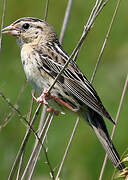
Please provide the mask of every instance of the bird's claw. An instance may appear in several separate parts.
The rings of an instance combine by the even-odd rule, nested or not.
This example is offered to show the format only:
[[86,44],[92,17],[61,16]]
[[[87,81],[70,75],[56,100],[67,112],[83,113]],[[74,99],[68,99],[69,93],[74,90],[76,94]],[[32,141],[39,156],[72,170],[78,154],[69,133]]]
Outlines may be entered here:
[[[57,101],[61,104],[63,105],[74,112],[78,112],[79,109],[75,109],[69,104],[64,101],[58,97],[48,94],[46,93],[48,92],[46,88],[45,88],[42,94],[37,98],[33,95],[35,94],[33,92],[32,95],[33,98],[36,102],[46,104],[44,105],[48,106],[48,104],[47,100],[49,99],[53,99]],[[51,108],[47,110],[49,111],[47,112],[51,112],[53,109],[53,108]]]
[[35,101],[39,103],[42,103],[48,106],[48,101],[47,103],[46,98],[47,94],[45,89],[42,94],[40,94],[42,95],[37,98],[34,96],[34,93],[32,93],[32,96]]

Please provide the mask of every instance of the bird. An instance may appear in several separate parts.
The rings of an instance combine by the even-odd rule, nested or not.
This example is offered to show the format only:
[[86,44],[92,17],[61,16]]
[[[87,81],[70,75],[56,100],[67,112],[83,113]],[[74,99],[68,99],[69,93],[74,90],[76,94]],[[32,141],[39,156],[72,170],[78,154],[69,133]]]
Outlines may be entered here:
[[2,29],[2,33],[6,34],[10,34],[16,37],[18,43],[20,47],[21,53],[21,60],[23,67],[27,80],[31,85],[34,90],[40,95],[37,99],[33,94],[33,97],[37,102],[46,104],[50,108],[56,111],[62,112],[66,110],[70,110],[71,112],[76,113],[86,121],[95,133],[107,154],[114,167],[120,171],[124,170],[125,166],[121,161],[120,157],[109,135],[105,122],[103,118],[105,118],[115,124],[112,118],[103,105],[97,93],[91,84],[82,72],[77,65],[75,61],[71,60],[68,65],[60,76],[54,86],[48,94],[48,89],[53,83],[55,79],[64,66],[68,60],[69,56],[64,49],[60,43],[57,35],[53,27],[43,20],[38,18],[32,17],[23,17],[13,22],[8,26]]

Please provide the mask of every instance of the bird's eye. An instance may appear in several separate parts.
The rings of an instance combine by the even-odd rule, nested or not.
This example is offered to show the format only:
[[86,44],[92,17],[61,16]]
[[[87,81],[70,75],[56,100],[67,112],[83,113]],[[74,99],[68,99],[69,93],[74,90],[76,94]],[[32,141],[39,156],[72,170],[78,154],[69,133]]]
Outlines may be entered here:
[[31,26],[27,23],[26,23],[24,24],[23,24],[22,28],[26,30]]

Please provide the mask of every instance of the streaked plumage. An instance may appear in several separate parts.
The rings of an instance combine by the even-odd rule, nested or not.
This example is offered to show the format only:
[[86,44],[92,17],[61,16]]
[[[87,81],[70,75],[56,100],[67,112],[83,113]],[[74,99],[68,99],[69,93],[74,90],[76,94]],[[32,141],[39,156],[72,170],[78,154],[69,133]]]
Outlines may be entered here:
[[[53,82],[55,78],[63,67],[69,57],[66,53],[62,47],[59,42],[56,34],[53,28],[44,21],[36,18],[29,17],[25,17],[17,20],[9,26],[3,29],[3,33],[8,33],[13,35],[17,37],[21,48],[21,58],[24,69],[27,79],[35,90],[40,94],[43,92],[44,88],[49,88]],[[54,87],[51,91],[51,95],[57,97],[67,103],[81,115],[89,124],[95,132],[98,138],[103,146],[114,166],[121,170],[125,167],[120,161],[120,157],[114,147],[110,138],[104,121],[102,116],[114,123],[111,117],[104,107],[99,97],[94,89],[87,79],[80,70],[77,66],[75,62],[71,61],[68,66],[58,80]],[[54,99],[48,100],[49,106],[57,110],[62,111],[66,108],[63,105]]]

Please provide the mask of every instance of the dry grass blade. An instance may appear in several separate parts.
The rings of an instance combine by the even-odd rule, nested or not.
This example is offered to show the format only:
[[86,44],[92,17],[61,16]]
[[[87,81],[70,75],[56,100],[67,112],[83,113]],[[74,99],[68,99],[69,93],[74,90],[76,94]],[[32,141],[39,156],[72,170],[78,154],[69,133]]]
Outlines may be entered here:
[[71,144],[76,131],[79,121],[80,118],[78,117],[75,123],[72,133],[68,142],[68,144],[65,151],[64,155],[60,164],[56,177],[56,179],[58,179],[60,175],[63,165],[69,150]]
[[94,79],[95,76],[100,62],[101,60],[101,58],[103,54],[104,50],[106,46],[107,41],[111,31],[112,27],[113,24],[118,10],[120,2],[120,0],[118,0],[116,6],[116,7],[113,14],[109,27],[105,37],[105,40],[104,41],[99,55],[97,61],[95,68],[93,72],[93,74],[91,78],[91,83],[93,83]]
[[[109,27],[104,41],[102,46],[101,51],[98,58],[95,68],[93,72],[93,74],[91,80],[91,84],[93,82],[95,75],[97,71],[98,66],[99,64],[104,51],[108,38],[110,34],[110,32],[112,28],[112,26],[114,22],[114,20],[117,14],[118,9],[120,4],[120,0],[118,0],[113,14]],[[103,166],[102,166],[99,178],[99,180],[101,180],[103,175],[107,159],[107,155],[106,154],[103,164]],[[113,137],[116,126],[114,126],[113,129],[114,131],[112,133],[112,137]],[[114,121],[116,122],[118,118]]]
[[31,117],[34,103],[34,99],[32,97],[31,101],[28,114],[27,117],[28,122],[32,121],[31,120]]
[[[31,123],[27,121],[25,117],[21,115],[20,111],[16,109],[15,108],[8,100],[3,94],[3,93],[0,92],[0,94],[3,98],[8,104],[8,105],[18,113],[19,117],[23,119],[26,124],[28,125],[29,129],[27,134],[26,135],[24,141],[23,139],[23,144],[21,146],[22,149],[20,149],[15,162],[14,161],[14,166],[13,166],[10,174],[8,180],[12,180],[14,176],[14,174],[16,170],[18,163],[23,151],[24,151],[24,146],[25,146],[30,135],[30,131],[32,131],[35,136],[38,140],[42,147],[44,151],[48,167],[49,167],[50,171],[54,178],[53,171],[53,170],[51,166],[50,162],[48,158],[47,152],[43,144],[42,143],[41,139],[39,137],[37,132],[35,132],[35,131],[32,127]],[[35,116],[33,117],[35,121],[35,117],[36,118],[38,113],[34,113]],[[39,104],[39,109],[41,106],[41,104]]]
[[63,23],[61,30],[60,36],[59,40],[62,45],[63,41],[63,40],[66,29],[69,18],[70,12],[71,12],[72,0],[68,0],[67,9],[66,7],[65,15]]
[[[41,107],[41,104],[39,105],[34,114],[31,121],[30,122],[31,117],[32,107],[30,107],[30,112],[28,117],[29,121],[22,115],[19,109],[13,105],[11,103],[4,95],[1,91],[0,95],[8,105],[12,108],[13,112],[18,114],[19,118],[23,120],[27,126],[28,128],[23,141],[20,148],[14,163],[10,174],[8,180],[12,180],[14,177],[17,168],[19,163],[19,167],[16,180],[22,179],[20,180],[26,179],[31,180],[34,170],[36,166],[39,155],[42,149],[43,149],[45,154],[47,163],[49,167],[52,180],[59,179],[60,174],[64,164],[65,158],[66,158],[73,138],[79,121],[79,116],[77,119],[70,138],[63,157],[58,170],[56,178],[54,176],[54,171],[48,158],[47,150],[44,146],[44,142],[46,138],[47,133],[51,124],[54,114],[49,114],[47,118],[45,117],[46,113],[46,107],[44,107],[43,112],[43,118],[40,119],[40,122],[38,132],[37,132],[33,129],[33,125],[37,117]],[[88,33],[92,27],[97,17],[100,13],[103,8],[107,3],[110,0],[96,0],[95,4],[92,10],[88,20],[84,28],[83,32],[79,41],[73,51],[67,62],[63,68],[55,79],[55,80],[51,86],[48,90],[48,94],[49,93],[57,81],[59,77],[64,71],[72,59],[76,62],[77,57],[84,42]],[[31,132],[35,135],[36,139],[35,144],[26,167],[22,175],[21,176],[22,168],[23,157],[24,151],[26,146]],[[72,4],[72,0],[69,0],[65,14],[64,20],[60,36],[60,42],[62,43],[67,25]],[[91,81],[93,81],[95,75],[102,55],[112,26],[113,22],[111,23],[107,34],[99,56],[98,59],[95,69],[93,73]],[[46,4],[44,16],[44,20],[46,20],[47,19],[49,3],[49,0],[46,0]],[[3,27],[4,14],[5,10],[6,0],[4,0],[4,4],[2,21],[2,25]],[[124,91],[124,96],[122,93],[122,98],[120,102],[120,106],[119,113],[121,108],[121,107],[125,93]],[[0,51],[1,49],[1,41],[2,37],[1,36],[0,43]],[[117,120],[119,115],[117,111]],[[128,84],[128,75],[126,79],[127,81]]]
[[[22,180],[27,178],[29,180],[31,179],[36,165],[37,161],[41,151],[42,147],[39,141],[37,139],[34,146],[34,147],[28,162],[23,174],[23,175],[21,179]],[[44,118],[41,118],[38,131],[38,135],[41,140],[42,140],[42,144],[44,144],[45,139],[50,126],[52,121],[53,117],[54,114],[49,114],[44,124],[44,121],[45,115]],[[52,169],[50,173],[51,175],[52,173],[52,178],[53,180],[55,179],[54,177],[54,173]],[[45,111],[46,113],[46,108],[44,109]],[[47,151],[46,152],[47,154]]]
[[[23,152],[24,152],[24,150],[26,146],[31,133],[32,132],[30,128],[29,128],[26,133],[23,140],[18,152],[15,160],[10,173],[8,180],[12,180],[13,178],[18,165]],[[31,121],[30,126],[34,126],[33,125],[37,117],[41,107],[41,104],[39,104],[35,112]]]
[[[26,145],[25,147],[24,145],[22,153],[20,157],[18,171],[17,170],[17,175],[16,180],[20,180],[22,175],[22,171],[24,156],[25,149]],[[32,111],[33,107],[33,97],[30,104],[30,108],[28,114],[28,119],[27,117],[29,123],[31,120]],[[26,130],[26,132],[30,130],[29,128]],[[30,131],[30,132],[31,132],[32,131]],[[28,139],[29,141],[29,138]],[[27,143],[26,142],[26,144],[27,144]]]
[[[10,112],[7,116],[2,122],[0,125],[0,131],[8,124],[15,114],[15,111],[11,111],[13,112]],[[18,108],[18,106],[14,105],[17,110]]]
[[8,105],[11,109],[15,110],[19,117],[26,126],[27,124],[27,127],[29,127],[35,136],[40,142],[41,144],[40,138],[38,136],[37,132],[35,132],[35,131],[31,125],[30,122],[28,122],[26,118],[22,115],[19,109],[15,109],[17,108],[13,105],[11,103],[7,97],[6,99],[6,96],[1,92],[0,91],[0,95]]
[[0,38],[0,55],[1,53],[1,47],[2,37],[2,33],[1,32],[3,27],[4,21],[5,12],[6,6],[6,2],[8,1],[4,0],[3,6],[3,10],[2,15],[1,25]]
[[21,172],[23,164],[24,152],[26,151],[23,151],[20,158],[18,172],[17,170],[17,175],[16,180],[20,180],[21,179],[20,176],[21,178],[21,173],[23,172]]
[[[86,26],[85,24],[84,30],[80,39],[72,53],[68,60],[65,64],[64,66],[56,77],[53,83],[48,90],[47,94],[48,93],[50,93],[50,92],[60,76],[64,71],[67,67],[71,60],[75,58],[73,58],[76,54],[78,55],[77,51],[78,52],[79,52],[81,47],[82,47],[83,43],[84,42],[87,35],[93,25],[96,18],[99,14],[103,8],[109,0],[108,0],[104,2],[103,1],[99,1],[99,5],[98,3],[95,4],[98,4],[96,10],[94,14],[90,20],[87,24]],[[97,0],[96,2],[98,2]]]
[[96,19],[96,18],[99,14],[103,8],[107,3],[109,0],[103,1],[105,0],[96,0],[96,2],[94,6],[95,7],[93,7],[87,22],[85,26],[84,25],[84,30],[80,39],[76,47],[72,53],[72,55],[71,55],[73,60],[76,61],[77,58],[79,53],[84,41],[85,41],[86,36],[87,38],[88,33],[93,25]]
[[50,0],[46,0],[46,5],[44,15],[44,20],[46,21],[48,14],[49,1]]
[[[127,89],[128,83],[128,75],[127,75],[123,90],[120,101],[118,109],[115,120],[116,125],[117,123],[121,109],[123,102],[125,94]],[[99,179],[100,180],[102,180],[103,175],[106,163],[107,159],[107,155],[106,153],[104,160],[100,174]],[[112,134],[111,135],[111,140],[113,138],[116,128],[116,126],[113,126]]]
[[[81,47],[82,47],[82,45],[86,37],[94,22],[96,18],[108,1],[103,2],[102,0],[100,1],[97,0],[93,8],[87,23],[85,26],[83,33],[76,47],[73,51],[67,62],[56,78],[54,82],[50,88],[49,88],[48,92],[50,92],[50,91],[56,82],[59,77],[60,74],[64,72],[65,69],[68,65],[71,59],[76,60],[76,56],[77,57]],[[74,136],[74,132],[76,129],[78,122],[78,118],[75,125],[76,126],[74,126],[72,134],[66,149],[60,165],[56,178],[57,179],[58,179],[64,163],[65,159],[67,155],[67,153],[71,144],[72,140]]]
[[[0,131],[8,124],[15,114],[16,113],[15,110],[12,110],[12,113],[11,111],[3,121],[0,126]],[[27,83],[25,82],[20,91],[16,100],[15,104],[14,105],[17,110],[18,108],[18,103],[27,85]]]

